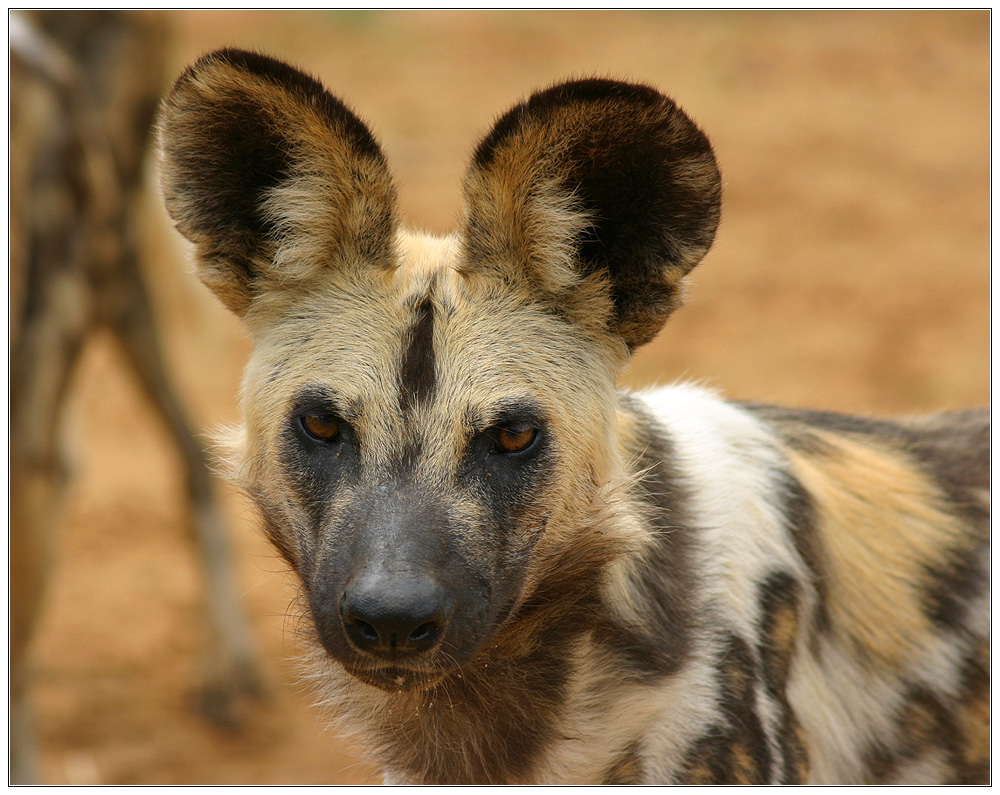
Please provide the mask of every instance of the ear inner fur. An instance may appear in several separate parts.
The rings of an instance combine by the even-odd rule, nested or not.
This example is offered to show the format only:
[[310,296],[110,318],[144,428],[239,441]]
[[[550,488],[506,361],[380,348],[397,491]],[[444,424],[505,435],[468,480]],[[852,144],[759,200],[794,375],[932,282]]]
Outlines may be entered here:
[[162,106],[159,123],[162,181],[167,207],[179,230],[195,244],[200,276],[230,309],[242,316],[265,283],[302,283],[336,262],[340,267],[361,262],[391,267],[396,219],[396,193],[382,151],[364,123],[317,81],[280,61],[242,50],[222,50],[200,59],[180,77]]
[[[465,269],[486,270],[524,279],[551,294],[563,308],[573,296],[578,316],[606,314],[606,324],[633,348],[649,340],[681,300],[682,279],[709,250],[719,220],[720,178],[709,141],[672,101],[650,87],[607,80],[583,80],[559,85],[537,93],[502,116],[476,150],[466,181]],[[593,276],[604,284],[605,300],[600,300],[600,291],[574,289]]]

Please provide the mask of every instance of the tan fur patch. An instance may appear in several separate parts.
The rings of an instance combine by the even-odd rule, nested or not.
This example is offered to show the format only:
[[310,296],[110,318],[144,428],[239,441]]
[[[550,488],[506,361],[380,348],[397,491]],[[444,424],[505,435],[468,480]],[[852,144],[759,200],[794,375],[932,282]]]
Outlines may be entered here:
[[829,616],[836,630],[846,635],[878,662],[887,666],[898,665],[936,631],[920,599],[930,585],[928,569],[946,567],[952,550],[962,545],[964,536],[960,520],[944,509],[939,488],[896,451],[879,445],[820,430],[811,430],[816,450],[789,450],[788,454],[798,478],[814,500],[822,555]]
[[799,620],[797,611],[790,605],[783,605],[774,614],[772,630],[767,639],[771,649],[776,653],[782,664],[783,670],[786,674],[793,656],[798,638]]

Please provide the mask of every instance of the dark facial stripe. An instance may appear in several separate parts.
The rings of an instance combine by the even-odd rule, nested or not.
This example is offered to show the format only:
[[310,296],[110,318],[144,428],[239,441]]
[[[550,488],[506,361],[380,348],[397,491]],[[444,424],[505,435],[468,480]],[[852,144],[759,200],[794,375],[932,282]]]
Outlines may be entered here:
[[426,297],[416,310],[414,321],[404,336],[403,353],[399,375],[400,403],[403,411],[410,411],[416,404],[427,402],[432,396],[436,386],[435,371],[435,359],[433,343],[434,311],[430,297]]

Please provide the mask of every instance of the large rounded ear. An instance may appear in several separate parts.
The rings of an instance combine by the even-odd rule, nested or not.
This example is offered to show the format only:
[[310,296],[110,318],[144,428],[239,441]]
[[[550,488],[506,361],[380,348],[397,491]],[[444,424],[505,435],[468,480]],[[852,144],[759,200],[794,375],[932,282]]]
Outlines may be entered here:
[[230,49],[204,56],[181,75],[162,105],[158,125],[161,155],[161,181],[167,209],[182,234],[195,244],[199,276],[233,312],[243,315],[255,297],[267,290],[304,283],[325,267],[392,266],[397,198],[384,156],[369,129],[349,109],[312,78],[283,63],[258,54]]
[[[465,184],[466,203],[464,268],[470,271],[491,271],[507,279],[525,276],[538,294],[555,300],[563,311],[577,309],[577,319],[600,314],[602,322],[633,348],[651,339],[673,309],[681,303],[682,278],[699,262],[711,245],[719,220],[721,186],[714,155],[706,137],[671,100],[647,86],[597,79],[569,82],[537,93],[502,116],[476,150]],[[596,281],[603,289],[580,289],[585,283],[593,288]]]

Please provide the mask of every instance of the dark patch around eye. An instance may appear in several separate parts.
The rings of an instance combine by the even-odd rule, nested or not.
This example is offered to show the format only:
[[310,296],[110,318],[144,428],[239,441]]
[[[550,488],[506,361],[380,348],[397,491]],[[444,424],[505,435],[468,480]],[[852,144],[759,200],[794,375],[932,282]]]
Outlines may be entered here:
[[530,399],[516,399],[496,405],[488,412],[481,414],[475,413],[470,415],[467,420],[472,429],[472,436],[469,446],[469,455],[473,457],[485,454],[510,454],[525,453],[539,446],[543,440],[546,423],[543,409]]
[[477,415],[472,418],[472,425],[481,429],[485,427],[504,428],[532,426],[541,429],[545,424],[545,414],[542,408],[530,398],[520,398],[502,402],[493,408],[488,415]]
[[[483,506],[491,524],[501,536],[514,530],[521,519],[541,506],[557,458],[554,442],[546,432],[543,411],[530,401],[516,401],[500,407],[486,416],[480,416],[471,423],[474,429],[459,469],[458,480]],[[497,442],[497,432],[503,428],[511,429],[526,428],[536,429],[536,438],[522,452],[504,453]]]
[[[293,485],[293,489],[299,500],[309,513],[312,526],[318,529],[322,524],[326,507],[341,484],[356,479],[359,462],[357,454],[357,440],[350,420],[354,414],[332,390],[322,387],[311,387],[300,392],[289,408],[285,431],[282,435],[279,450],[279,458]],[[336,426],[336,434],[328,439],[323,439],[322,430],[331,423]],[[313,424],[320,433],[311,432],[308,424]]]
[[356,424],[359,414],[358,406],[355,401],[347,400],[338,394],[336,390],[324,385],[310,385],[302,389],[290,403],[289,414],[296,416],[312,415],[321,416],[331,416],[349,424]]

